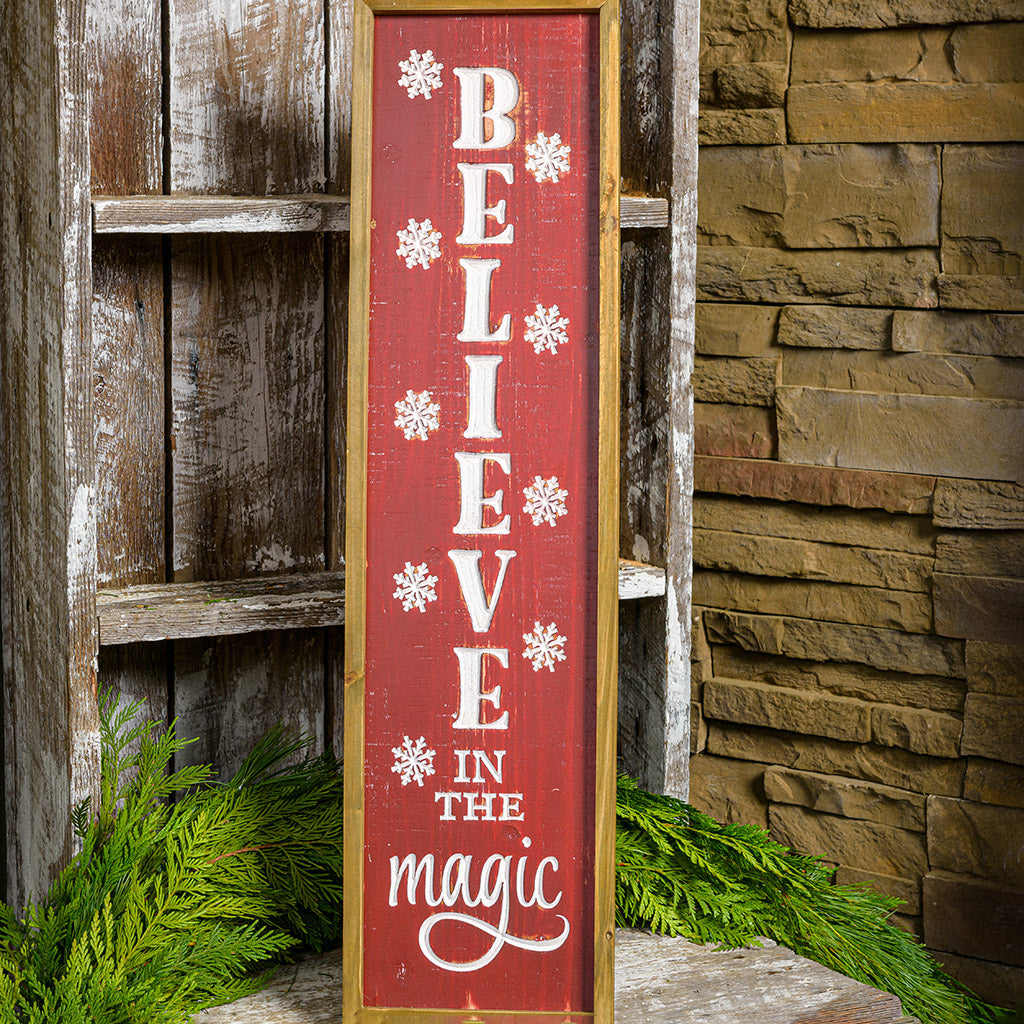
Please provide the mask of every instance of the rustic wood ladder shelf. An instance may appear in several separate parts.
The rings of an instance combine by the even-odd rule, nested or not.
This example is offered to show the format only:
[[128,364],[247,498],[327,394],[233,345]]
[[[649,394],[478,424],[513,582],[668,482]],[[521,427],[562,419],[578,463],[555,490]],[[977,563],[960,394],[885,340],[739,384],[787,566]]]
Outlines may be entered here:
[[[263,196],[178,194],[174,195],[92,196],[93,229],[96,234],[139,234],[295,232],[310,231],[345,232],[349,230],[349,197],[322,194]],[[663,228],[669,225],[668,199],[636,195],[622,195],[620,199],[620,226],[624,229]]]

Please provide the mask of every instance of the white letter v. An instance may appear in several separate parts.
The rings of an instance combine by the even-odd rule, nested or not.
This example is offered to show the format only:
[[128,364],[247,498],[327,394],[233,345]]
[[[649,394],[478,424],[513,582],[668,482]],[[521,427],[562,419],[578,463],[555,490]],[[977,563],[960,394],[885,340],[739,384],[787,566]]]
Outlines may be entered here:
[[448,556],[455,566],[465,604],[470,615],[474,631],[481,633],[487,632],[491,624],[505,576],[509,561],[516,555],[515,551],[499,550],[495,552],[500,562],[500,569],[489,601],[485,594],[480,564],[482,550],[450,550]]

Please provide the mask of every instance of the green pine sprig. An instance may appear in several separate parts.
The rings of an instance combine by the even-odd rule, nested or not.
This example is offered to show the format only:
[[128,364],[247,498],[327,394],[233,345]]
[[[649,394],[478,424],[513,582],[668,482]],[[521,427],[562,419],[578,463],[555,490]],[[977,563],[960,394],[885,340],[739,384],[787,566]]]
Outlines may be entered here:
[[619,775],[617,795],[616,868],[616,918],[619,925],[646,928],[728,948],[757,943],[759,937],[767,937],[818,963],[899,997],[905,1013],[918,1017],[925,1024],[980,1024],[1009,1019],[1009,1015],[983,1003],[946,975],[915,939],[886,920],[901,902],[864,887],[832,885],[832,871],[817,858],[792,852],[770,839],[766,831],[756,826],[722,825],[682,801],[642,791],[628,776]]
[[181,1024],[202,1008],[238,998],[263,986],[269,969],[301,941],[317,948],[338,935],[341,915],[342,837],[340,767],[331,755],[288,763],[306,745],[272,729],[227,784],[216,784],[206,765],[169,770],[175,756],[189,744],[152,722],[137,723],[140,704],[118,705],[108,693],[101,697],[101,782],[99,806],[81,805],[73,819],[81,850],[41,902],[30,904],[21,920],[6,906],[0,925],[0,1021],[22,1024],[128,1024],[134,1022]]
[[[83,803],[72,820],[81,850],[40,902],[30,904],[22,917],[0,904],[0,1024],[185,1024],[200,1010],[260,989],[275,966],[301,944],[317,950],[337,944],[341,938],[343,805],[340,763],[330,754],[295,762],[306,743],[275,728],[260,742],[229,782],[217,782],[206,765],[172,769],[174,759],[189,743],[155,722],[139,722],[139,703],[119,704],[109,692],[101,696],[101,785],[98,806]],[[623,774],[617,791],[616,910],[618,923],[731,947],[757,942],[763,935],[848,976],[893,993],[925,1024],[988,1024],[1011,1019],[970,995],[945,975],[914,939],[886,922],[897,902],[860,887],[836,887],[821,860],[787,851],[757,827],[719,824],[681,801],[644,792]]]

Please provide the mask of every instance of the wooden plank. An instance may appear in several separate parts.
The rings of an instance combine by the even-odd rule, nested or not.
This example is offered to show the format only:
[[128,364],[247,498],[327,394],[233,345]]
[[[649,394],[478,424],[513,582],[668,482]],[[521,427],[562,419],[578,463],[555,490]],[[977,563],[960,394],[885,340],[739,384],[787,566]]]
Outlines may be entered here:
[[636,600],[642,598],[663,596],[666,592],[666,574],[664,569],[630,560],[620,559],[618,573],[618,596],[620,601]]
[[89,71],[89,137],[92,189],[94,193],[125,195],[160,192],[161,186],[162,158],[160,0],[87,0],[87,28]]
[[349,201],[347,196],[324,195],[274,196],[169,195],[150,197],[126,197],[96,196],[93,200],[93,227],[96,234],[119,233],[193,233],[296,232],[347,232],[349,228]]
[[[349,240],[345,234],[328,234],[325,239],[325,292],[327,316],[325,326],[325,391],[326,569],[337,571],[344,566],[346,488]],[[327,182],[324,190],[335,198],[345,199],[350,189],[351,169],[354,4],[328,3],[327,46],[327,111],[325,132],[327,140]],[[325,636],[325,743],[340,753],[344,748],[344,630],[332,629]]]
[[[165,580],[164,278],[162,244],[159,238],[106,238],[93,240],[93,328],[97,514],[97,579],[100,586],[151,583]],[[161,12],[159,0],[88,0],[91,177],[92,191],[135,194],[159,192],[162,186]],[[102,684],[117,691],[124,699],[145,700],[142,717],[166,720],[168,709],[167,650],[151,647],[101,651],[99,668]]]
[[[764,947],[720,951],[711,946],[696,945],[679,938],[656,936],[641,931],[616,930],[615,981],[615,1020],[620,1024],[726,1024],[747,1019],[762,1024],[911,1024],[903,1017],[898,998],[847,978],[764,939]],[[261,992],[197,1016],[197,1024],[320,1024],[341,1019],[341,951],[333,951],[280,969],[274,982]]]
[[[156,582],[165,579],[165,473],[163,291],[163,269],[160,240],[106,238],[94,240],[93,346],[97,508],[97,583],[102,587]],[[168,651],[154,647],[100,651],[99,676],[103,687],[115,690],[125,699],[144,701],[140,717],[159,720],[168,718]]]
[[[171,421],[173,456],[174,580],[228,579],[281,570],[314,571],[324,569],[324,497],[323,242],[316,235],[236,235],[174,240],[172,247]],[[270,5],[257,0],[169,0],[169,192],[302,195],[322,191],[325,179],[324,118],[324,6],[321,0],[284,0]],[[321,634],[280,632],[208,641],[176,642],[174,707],[182,732],[202,738],[183,755],[188,761],[211,761],[222,771],[231,770],[263,731],[278,719],[297,731],[322,737],[325,677]]]
[[838,974],[765,939],[763,947],[721,951],[681,939],[619,929],[616,939],[617,953],[616,1019],[624,1024],[694,1024],[698,1022],[754,1020],[761,1024],[893,1024],[904,1021],[898,998]]
[[99,734],[95,695],[95,517],[89,208],[89,152],[87,130],[85,11],[82,0],[43,0],[27,6],[0,0],[0,235],[0,503],[6,823],[7,898],[18,910],[30,893],[41,894],[72,853],[71,808],[97,788]]
[[669,226],[669,200],[655,196],[623,194],[620,197],[620,228],[625,229],[662,228]]
[[[93,195],[93,230],[98,234],[295,232],[308,231],[336,233],[349,231],[349,198],[343,194],[281,196],[193,195],[139,196]],[[638,195],[621,195],[620,200],[620,226],[624,229],[662,228],[669,226],[669,204],[667,199]],[[338,90],[339,100],[347,94]]]
[[[221,581],[139,585],[100,590],[96,599],[101,643],[104,647],[166,640],[207,637],[298,628],[318,628],[344,625],[344,571],[329,571],[257,577]],[[620,559],[618,573],[618,600],[628,601],[665,595],[665,573],[663,569]]]
[[669,234],[640,234],[623,239],[623,316],[622,381],[623,432],[620,555],[668,568],[665,602],[643,602],[620,611],[621,630],[619,740],[628,768],[649,788],[686,796],[689,766],[690,496],[692,489],[692,390],[696,201],[697,9],[693,0],[624,0],[623,11],[622,175],[625,191],[650,195],[671,194]]
[[213,582],[198,582],[130,587],[122,590],[100,592],[97,599],[101,644],[124,644],[171,639],[197,638],[296,628],[317,628],[344,624],[344,572],[304,573]]

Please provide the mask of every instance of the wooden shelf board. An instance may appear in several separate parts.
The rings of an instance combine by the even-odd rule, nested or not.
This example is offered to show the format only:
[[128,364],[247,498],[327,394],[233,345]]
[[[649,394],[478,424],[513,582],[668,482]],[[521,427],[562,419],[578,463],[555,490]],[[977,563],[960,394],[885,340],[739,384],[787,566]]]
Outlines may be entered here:
[[344,572],[319,572],[258,577],[220,582],[197,582],[131,586],[121,590],[100,590],[96,596],[101,645],[205,637],[284,629],[336,626],[344,624]]
[[[349,197],[315,194],[280,196],[180,195],[93,196],[93,230],[98,234],[150,234],[254,232],[344,232],[349,230]],[[620,222],[623,229],[659,228],[668,226],[668,203],[666,199],[643,196],[623,195],[620,199]]]
[[661,596],[666,595],[666,571],[662,568],[635,561],[619,559],[618,591],[619,601]]
[[[229,581],[138,585],[120,589],[99,590],[96,598],[101,646],[238,634],[270,630],[336,626],[344,624],[344,572],[318,572],[249,578]],[[619,569],[619,596],[622,601],[665,594],[665,573],[662,569],[622,560]]]
[[[840,1024],[857,1020],[858,1024],[908,1024],[897,998],[831,971],[765,939],[763,947],[721,951],[674,938],[621,929],[616,932],[615,1021],[622,1024],[729,1024],[742,1019],[764,1024]],[[195,1024],[327,1024],[341,1021],[341,951],[333,951],[281,969],[275,981],[264,991],[198,1015]]]

